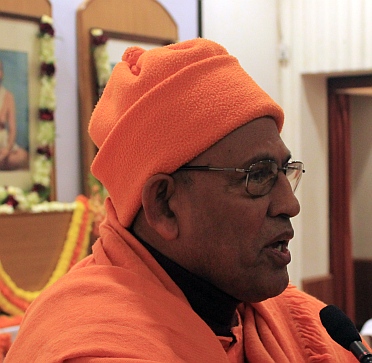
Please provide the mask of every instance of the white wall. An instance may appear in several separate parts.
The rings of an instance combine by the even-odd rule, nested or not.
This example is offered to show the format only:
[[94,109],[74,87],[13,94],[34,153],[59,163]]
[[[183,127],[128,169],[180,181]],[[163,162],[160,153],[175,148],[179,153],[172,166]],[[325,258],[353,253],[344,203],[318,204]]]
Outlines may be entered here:
[[[263,0],[259,1],[249,0],[235,0],[227,2],[223,0],[203,0],[203,37],[219,42],[226,47],[229,52],[237,57],[243,67],[253,78],[274,100],[283,105],[282,98],[281,63],[279,59],[280,22],[278,0]],[[289,271],[292,283],[300,286],[302,275],[302,265],[301,220],[299,216],[293,219],[296,237],[290,242],[290,248],[292,255],[292,261],[289,267]],[[301,159],[302,155],[298,146],[298,128],[296,123],[286,117],[283,134],[283,138],[290,148],[294,158]],[[292,103],[299,102],[299,94],[293,93]],[[301,196],[302,185],[298,189],[299,200]],[[284,110],[287,114],[286,107]]]
[[221,0],[203,0],[202,33],[203,37],[217,42],[224,46],[230,53],[238,58],[242,66],[263,89],[272,97],[279,102],[279,71],[277,59],[278,52],[277,45],[277,17],[276,0],[235,0],[231,1]]
[[51,0],[52,6],[52,12],[56,36],[56,90],[57,106],[55,114],[56,132],[56,171],[57,199],[66,202],[72,202],[81,191],[80,186],[81,178],[80,171],[79,136],[78,111],[77,74],[76,29],[75,22],[76,10],[82,1],[80,0],[71,0],[67,1],[59,0]]
[[289,58],[287,63],[281,65],[281,90],[282,104],[287,114],[287,123],[292,127],[284,134],[305,163],[306,169],[301,189],[301,197],[302,211],[300,215],[300,230],[297,234],[301,245],[301,252],[295,274],[302,278],[323,275],[329,273],[329,238],[328,143],[327,98],[326,81],[328,76],[372,73],[372,4],[371,0],[333,0],[317,1],[295,0],[280,0],[280,43],[288,49]]
[[[304,160],[306,172],[297,194],[302,207],[300,215],[294,219],[296,236],[290,245],[293,258],[289,268],[292,282],[300,286],[303,278],[323,275],[329,273],[328,156],[327,97],[326,82],[328,76],[337,74],[344,75],[372,71],[372,1],[368,0],[282,0],[272,1],[234,0],[229,2],[221,0],[203,0],[203,35],[220,42],[241,60],[242,65],[273,98],[279,101],[286,113],[286,119],[282,136],[295,157]],[[284,58],[278,59],[280,53]]]
[[[83,0],[51,0],[54,23],[56,34],[56,78],[57,84],[56,88],[57,106],[55,115],[56,123],[56,160],[57,200],[68,202],[73,201],[81,191],[79,135],[77,79],[76,28],[76,12]],[[197,25],[197,0],[192,0],[158,0],[170,13],[178,25],[179,31],[179,39],[184,40],[197,37],[198,32]]]

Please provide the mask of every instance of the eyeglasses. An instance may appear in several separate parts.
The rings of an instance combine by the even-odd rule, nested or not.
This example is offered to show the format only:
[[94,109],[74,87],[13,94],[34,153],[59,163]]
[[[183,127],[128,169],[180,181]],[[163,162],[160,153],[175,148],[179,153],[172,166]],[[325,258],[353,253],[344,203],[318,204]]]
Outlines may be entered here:
[[226,167],[198,166],[183,166],[177,170],[211,171],[229,171],[243,173],[247,173],[245,183],[247,192],[252,196],[257,196],[255,197],[263,196],[269,193],[277,180],[279,171],[281,171],[285,174],[289,181],[293,192],[295,192],[303,173],[305,172],[303,163],[300,161],[290,161],[284,167],[280,168],[274,160],[263,160],[253,164],[247,169]]

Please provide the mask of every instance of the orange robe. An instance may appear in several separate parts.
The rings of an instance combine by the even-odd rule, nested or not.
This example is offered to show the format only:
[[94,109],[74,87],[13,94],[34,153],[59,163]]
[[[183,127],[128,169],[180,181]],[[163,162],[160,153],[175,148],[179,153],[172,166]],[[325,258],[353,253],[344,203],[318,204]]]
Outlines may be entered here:
[[[108,217],[101,229],[101,237],[94,245],[93,254],[82,261],[35,300],[26,312],[20,331],[5,360],[6,363],[36,363],[85,362],[131,363],[148,362],[175,363],[179,362],[198,363],[221,363],[238,362],[238,355],[227,355],[220,341],[206,324],[191,308],[183,293],[158,264],[145,247],[118,223],[113,209],[108,201]],[[324,304],[291,286],[279,296],[260,303],[239,306],[244,334],[242,342],[246,361],[252,363],[355,362],[355,358],[343,348],[333,342],[322,326],[318,316]]]

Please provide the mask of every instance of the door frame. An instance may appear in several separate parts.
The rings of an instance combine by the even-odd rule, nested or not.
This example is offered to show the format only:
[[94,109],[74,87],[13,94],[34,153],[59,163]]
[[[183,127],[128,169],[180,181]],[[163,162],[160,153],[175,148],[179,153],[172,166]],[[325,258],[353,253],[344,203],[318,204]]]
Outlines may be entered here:
[[359,88],[372,87],[372,74],[342,77],[332,77],[327,80],[328,100],[329,160],[329,201],[330,223],[330,272],[333,277],[334,303],[342,309],[351,319],[355,321],[355,296],[354,271],[352,249],[351,216],[351,128],[349,90]]

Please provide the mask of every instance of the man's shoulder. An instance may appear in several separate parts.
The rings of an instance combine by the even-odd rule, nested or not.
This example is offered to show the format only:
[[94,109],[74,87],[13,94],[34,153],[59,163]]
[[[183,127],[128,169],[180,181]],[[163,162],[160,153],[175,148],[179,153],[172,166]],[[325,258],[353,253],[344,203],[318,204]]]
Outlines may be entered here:
[[279,295],[275,297],[268,300],[268,304],[272,304],[277,306],[286,307],[293,312],[298,311],[306,311],[312,314],[316,313],[317,317],[319,311],[326,305],[324,302],[309,294],[301,290],[293,285],[289,284],[287,288]]
[[96,294],[100,296],[100,298],[105,299],[104,291],[110,291],[113,293],[123,292],[134,280],[138,279],[132,271],[123,269],[119,267],[110,265],[101,265],[90,264],[83,266],[77,266],[63,276],[41,294],[38,299],[44,301],[58,299],[59,301],[59,297],[69,296],[69,302],[72,299],[80,300],[86,298],[93,299]]
[[[27,359],[21,362],[38,361],[35,357],[48,361],[52,354],[57,355],[59,360],[53,356],[53,361],[62,361],[77,354],[88,357],[103,354],[108,357],[127,357],[135,355],[148,359],[159,356],[156,361],[176,361],[179,353],[181,358],[184,353],[189,357],[186,361],[195,361],[195,355],[190,349],[191,359],[184,347],[196,347],[205,355],[212,358],[203,361],[225,361],[213,359],[222,355],[218,352],[219,344],[214,335],[201,319],[193,312],[190,306],[155,279],[149,279],[134,269],[126,269],[118,266],[86,264],[83,262],[65,275],[43,293],[32,303],[27,312],[11,354],[12,359],[22,352],[27,352]],[[206,340],[213,348],[211,352],[205,350],[204,345]],[[173,344],[180,345],[180,351],[173,352]],[[143,341],[148,347],[148,351],[143,351]],[[40,343],[40,336],[47,337]],[[162,356],[172,357],[166,359]]]
[[326,304],[322,301],[315,297],[301,290],[295,286],[290,284],[289,284],[285,291],[280,295],[278,297],[279,299],[283,299],[288,300],[288,299],[297,301],[300,303],[306,303],[310,305],[314,305],[316,309],[324,307]]

